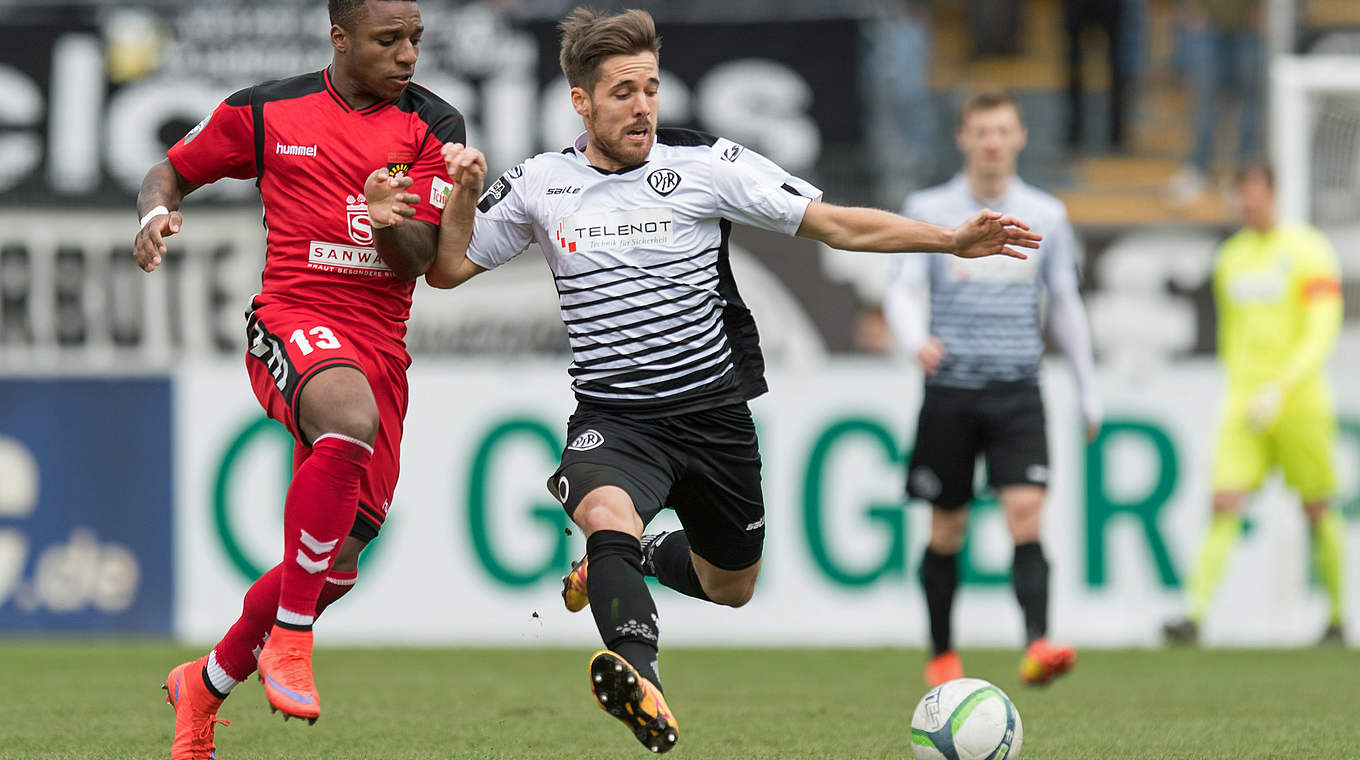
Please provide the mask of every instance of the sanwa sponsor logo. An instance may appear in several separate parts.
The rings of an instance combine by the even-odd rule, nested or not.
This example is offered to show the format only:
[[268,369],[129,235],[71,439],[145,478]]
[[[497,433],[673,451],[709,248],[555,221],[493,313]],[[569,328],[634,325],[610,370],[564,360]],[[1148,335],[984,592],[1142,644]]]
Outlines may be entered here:
[[365,274],[381,273],[390,276],[392,271],[373,247],[359,247],[316,241],[311,241],[309,245],[309,266],[327,271],[336,271],[344,273]]

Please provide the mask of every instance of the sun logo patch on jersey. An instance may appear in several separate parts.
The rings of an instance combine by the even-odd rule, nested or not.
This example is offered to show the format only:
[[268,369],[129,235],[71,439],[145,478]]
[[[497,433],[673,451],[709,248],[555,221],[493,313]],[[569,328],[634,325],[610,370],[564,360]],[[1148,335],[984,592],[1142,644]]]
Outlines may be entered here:
[[647,182],[652,189],[662,196],[667,196],[677,188],[681,181],[681,176],[673,170],[668,168],[662,168],[653,171],[647,177]]
[[399,174],[408,175],[416,157],[414,153],[404,152],[389,152],[387,155],[387,168],[389,175],[395,175]]

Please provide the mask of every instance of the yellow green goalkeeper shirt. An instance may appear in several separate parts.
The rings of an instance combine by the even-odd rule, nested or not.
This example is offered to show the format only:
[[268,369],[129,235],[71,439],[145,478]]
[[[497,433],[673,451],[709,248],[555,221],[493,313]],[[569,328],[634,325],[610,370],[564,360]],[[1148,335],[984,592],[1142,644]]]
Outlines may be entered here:
[[1279,225],[1266,233],[1244,227],[1220,247],[1214,269],[1214,292],[1217,306],[1219,358],[1226,370],[1233,392],[1248,392],[1269,381],[1281,384],[1287,393],[1327,392],[1323,365],[1334,346],[1343,315],[1338,263],[1329,242],[1317,229],[1306,225]]

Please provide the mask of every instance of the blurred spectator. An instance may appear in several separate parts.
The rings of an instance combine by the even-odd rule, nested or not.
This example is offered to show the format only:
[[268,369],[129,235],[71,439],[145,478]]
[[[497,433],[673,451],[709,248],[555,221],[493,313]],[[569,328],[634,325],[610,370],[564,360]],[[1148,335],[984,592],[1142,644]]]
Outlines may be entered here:
[[1083,34],[1089,27],[1095,26],[1105,33],[1107,40],[1106,50],[1110,74],[1108,135],[1110,147],[1115,148],[1122,146],[1124,133],[1126,90],[1129,59],[1122,45],[1122,25],[1127,22],[1125,0],[1063,0],[1064,24],[1067,40],[1068,84],[1068,122],[1067,143],[1070,148],[1081,147],[1085,124],[1083,102],[1082,68]]
[[925,3],[912,0],[886,0],[878,3],[874,17],[862,24],[864,43],[861,61],[864,112],[871,159],[870,172],[874,175],[876,200],[881,205],[892,206],[908,193],[932,181],[936,170],[937,121],[928,81],[929,61],[932,49],[929,13]]
[[1237,165],[1244,165],[1257,155],[1264,67],[1263,10],[1259,0],[1185,0],[1183,15],[1180,56],[1190,82],[1194,113],[1195,142],[1189,164],[1181,169],[1172,180],[1172,198],[1183,203],[1192,200],[1206,189],[1210,165],[1214,157],[1215,134],[1218,126],[1218,100],[1220,95],[1235,90],[1241,100],[1235,156]]

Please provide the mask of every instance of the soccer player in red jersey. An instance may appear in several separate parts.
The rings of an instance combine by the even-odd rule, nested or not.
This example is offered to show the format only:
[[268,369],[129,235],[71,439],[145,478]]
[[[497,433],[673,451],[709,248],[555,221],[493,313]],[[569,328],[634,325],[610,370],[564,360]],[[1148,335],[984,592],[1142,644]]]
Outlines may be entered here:
[[445,143],[465,143],[465,123],[457,110],[412,81],[423,28],[416,0],[329,0],[333,62],[324,70],[249,87],[231,95],[148,171],[137,200],[141,223],[133,253],[142,270],[154,272],[168,250],[165,239],[182,229],[181,200],[196,188],[225,177],[256,178],[263,202],[268,248],[261,289],[247,310],[247,367],[256,396],[270,417],[284,424],[294,436],[294,476],[284,506],[284,557],[246,593],[241,617],[208,655],[176,667],[166,679],[167,699],[177,712],[172,760],[212,758],[216,712],[229,691],[258,668],[271,708],[314,721],[321,711],[311,668],[312,624],[319,613],[354,586],[360,551],[380,530],[397,480],[403,419],[408,401],[404,337],[414,284],[434,260],[441,209],[463,209],[470,220],[485,166],[466,183],[450,176],[440,153]]

